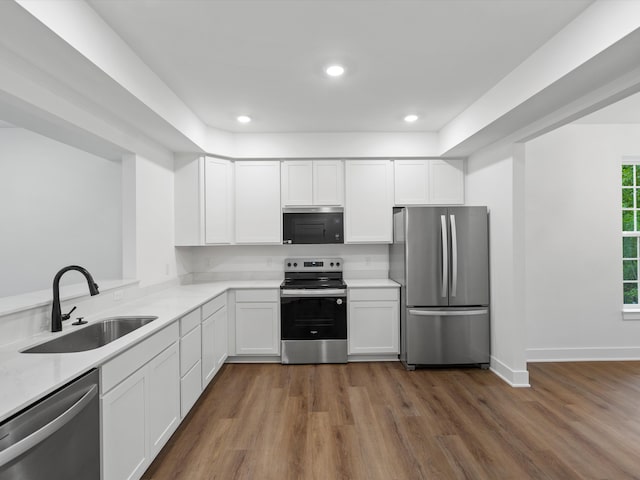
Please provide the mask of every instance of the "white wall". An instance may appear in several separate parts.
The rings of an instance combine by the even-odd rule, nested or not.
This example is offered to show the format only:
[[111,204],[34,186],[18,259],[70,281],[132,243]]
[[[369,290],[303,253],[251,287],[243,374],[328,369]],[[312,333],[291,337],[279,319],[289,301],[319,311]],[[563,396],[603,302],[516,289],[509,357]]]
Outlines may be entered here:
[[520,166],[522,162],[520,147],[509,146],[498,150],[487,150],[470,157],[467,163],[467,171],[465,191],[467,205],[487,205],[490,213],[490,235],[491,339],[492,345],[491,368],[513,386],[528,386],[528,374],[526,370],[525,349],[524,288],[522,284],[523,269],[522,250],[522,229],[519,217],[522,208],[520,184],[524,176]]
[[[121,163],[101,158],[21,128],[0,128],[0,223],[2,234],[0,290],[0,298],[49,288],[56,272],[65,265],[78,264],[88,269],[97,280],[122,278],[122,259],[121,238],[122,232]],[[76,283],[84,280],[78,273],[69,272],[63,279],[63,283]]]
[[344,278],[387,278],[389,266],[388,253],[388,245],[281,245],[247,246],[182,247],[176,250],[191,252],[191,268],[197,278],[226,279],[224,278],[248,279],[283,278],[284,259],[288,257],[339,257],[344,259]]
[[[128,212],[124,214],[129,217],[128,225],[135,225],[135,231],[127,231],[124,239],[126,252],[135,251],[135,255],[126,255],[128,262],[135,262],[135,266],[129,263],[125,267],[129,273],[139,280],[142,287],[174,279],[177,275],[176,251],[174,245],[174,196],[173,159],[171,155],[152,160],[136,155],[127,155],[124,159],[124,168],[135,180],[128,179],[125,184],[128,189],[124,197],[129,199],[126,208],[134,208],[136,213]],[[135,204],[131,203],[131,198],[135,198]]]
[[[141,156],[132,154],[125,155],[114,176],[122,190],[115,199],[110,200],[119,208],[123,204],[122,217],[105,236],[111,235],[108,245],[94,247],[101,260],[105,259],[109,248],[115,248],[121,253],[117,263],[119,269],[123,269],[125,277],[140,280],[119,283],[113,282],[100,282],[101,294],[91,298],[83,288],[80,296],[74,294],[75,290],[64,289],[61,296],[70,298],[62,302],[63,311],[69,311],[73,305],[78,306],[77,315],[86,316],[106,309],[119,302],[129,301],[179,282],[178,276],[187,273],[190,268],[190,254],[175,250],[174,243],[173,195],[173,158],[170,152],[153,157],[153,161]],[[47,276],[47,290],[18,297],[9,297],[0,301],[0,345],[32,336],[50,328],[50,304],[43,303],[51,299],[51,277]],[[96,186],[92,192],[83,192],[83,205],[95,205],[90,202],[84,202],[85,198],[99,197],[101,201],[107,201]],[[38,249],[48,252],[46,233],[39,233]],[[20,262],[28,266],[36,266],[29,256],[19,255]],[[98,169],[99,178],[97,183],[108,180]],[[110,228],[106,223],[95,228]],[[16,184],[24,189],[24,180]],[[117,296],[112,293],[115,288],[118,292]]]
[[640,358],[640,322],[622,320],[622,298],[620,166],[623,155],[640,155],[640,125],[568,125],[526,144],[526,288],[527,356],[529,360],[559,360]]
[[[437,134],[433,132],[357,132],[319,133],[257,134],[234,134],[235,149],[233,157],[241,158],[340,158],[359,157],[363,158],[382,157],[394,158],[411,157],[434,157],[438,155]],[[218,150],[209,150],[213,153]]]

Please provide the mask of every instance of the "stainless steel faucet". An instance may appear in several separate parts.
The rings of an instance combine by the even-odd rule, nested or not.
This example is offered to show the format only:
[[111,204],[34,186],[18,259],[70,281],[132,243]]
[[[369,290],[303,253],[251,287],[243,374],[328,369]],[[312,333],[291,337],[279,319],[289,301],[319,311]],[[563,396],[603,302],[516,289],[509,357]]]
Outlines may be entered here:
[[94,281],[90,273],[83,267],[75,265],[71,265],[63,268],[55,275],[53,282],[53,298],[51,324],[51,332],[58,332],[62,330],[62,321],[70,318],[71,313],[75,310],[75,306],[66,314],[62,314],[61,309],[60,300],[59,283],[62,275],[68,271],[73,270],[80,272],[86,278],[91,296],[97,295],[99,293],[98,286]]

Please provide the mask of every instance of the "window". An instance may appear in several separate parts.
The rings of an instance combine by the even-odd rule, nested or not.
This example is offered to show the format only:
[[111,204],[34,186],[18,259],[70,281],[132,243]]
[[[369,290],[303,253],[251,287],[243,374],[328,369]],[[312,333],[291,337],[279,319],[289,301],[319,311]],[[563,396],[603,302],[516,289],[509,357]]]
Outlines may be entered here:
[[622,187],[621,192],[622,214],[622,227],[623,235],[622,239],[623,263],[623,293],[625,305],[638,305],[638,288],[639,284],[638,273],[638,266],[640,258],[640,250],[638,244],[640,237],[640,162],[622,164],[621,175]]

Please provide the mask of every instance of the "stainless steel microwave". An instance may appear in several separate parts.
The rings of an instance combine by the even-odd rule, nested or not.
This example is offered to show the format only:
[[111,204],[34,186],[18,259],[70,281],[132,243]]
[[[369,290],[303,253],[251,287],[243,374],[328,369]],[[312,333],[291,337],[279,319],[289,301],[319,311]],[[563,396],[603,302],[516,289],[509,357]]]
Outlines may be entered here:
[[343,209],[335,207],[327,208],[289,208],[283,210],[283,244],[324,244],[335,243],[340,244],[344,243],[343,216]]

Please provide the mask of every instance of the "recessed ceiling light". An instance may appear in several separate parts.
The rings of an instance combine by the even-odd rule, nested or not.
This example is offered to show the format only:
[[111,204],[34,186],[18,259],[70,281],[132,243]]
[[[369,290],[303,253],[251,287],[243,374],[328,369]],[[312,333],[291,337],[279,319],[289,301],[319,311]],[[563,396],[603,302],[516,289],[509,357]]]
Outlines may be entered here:
[[338,77],[344,74],[345,70],[341,65],[334,64],[329,66],[325,69],[325,73],[330,76],[333,77]]
[[251,117],[250,117],[246,115],[241,115],[237,117],[237,121],[240,123],[246,123],[244,124],[251,122]]
[[408,123],[412,123],[418,120],[418,115],[414,114],[409,114],[404,117],[404,121]]

